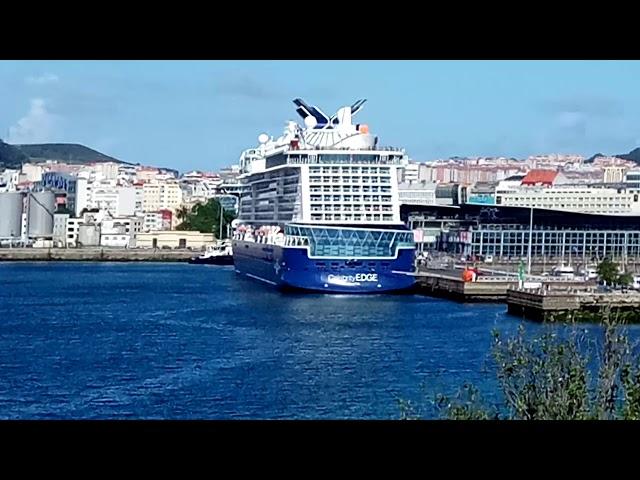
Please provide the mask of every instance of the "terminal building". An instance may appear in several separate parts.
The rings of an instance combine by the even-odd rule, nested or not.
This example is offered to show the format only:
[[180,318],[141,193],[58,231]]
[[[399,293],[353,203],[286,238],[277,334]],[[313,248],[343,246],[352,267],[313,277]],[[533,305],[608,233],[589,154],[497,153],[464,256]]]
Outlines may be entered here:
[[616,261],[640,261],[640,216],[624,215],[603,215],[543,209],[492,205],[463,204],[456,206],[442,206],[402,205],[402,217],[413,231],[420,251],[442,251],[461,255],[492,256],[498,260],[515,260],[528,256],[531,235],[531,256],[551,262],[564,262],[577,261],[585,263],[599,260],[607,256]]

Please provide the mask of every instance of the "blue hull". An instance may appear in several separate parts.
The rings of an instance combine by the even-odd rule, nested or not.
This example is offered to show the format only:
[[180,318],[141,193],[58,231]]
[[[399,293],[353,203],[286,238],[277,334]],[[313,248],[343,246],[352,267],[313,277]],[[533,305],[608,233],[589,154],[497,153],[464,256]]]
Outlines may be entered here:
[[324,259],[318,260],[308,258],[306,249],[270,245],[238,240],[233,240],[233,254],[235,269],[238,273],[280,288],[289,288],[331,293],[378,293],[405,290],[414,286],[414,277],[404,274],[414,272],[414,249],[398,249],[398,258],[391,260],[376,260],[366,259],[351,261],[340,259]]

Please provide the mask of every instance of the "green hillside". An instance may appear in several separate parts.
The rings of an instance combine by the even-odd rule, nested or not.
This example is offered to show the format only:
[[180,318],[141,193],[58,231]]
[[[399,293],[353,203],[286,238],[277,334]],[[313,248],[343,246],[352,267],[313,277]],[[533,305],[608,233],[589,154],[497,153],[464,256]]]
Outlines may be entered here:
[[107,162],[126,163],[80,144],[66,144],[53,143],[49,144],[40,144],[14,145],[32,160],[55,160],[70,164],[82,164],[100,162]]
[[19,149],[12,145],[6,143],[0,140],[0,168],[8,168],[13,169],[20,168],[23,162],[28,161],[28,156]]

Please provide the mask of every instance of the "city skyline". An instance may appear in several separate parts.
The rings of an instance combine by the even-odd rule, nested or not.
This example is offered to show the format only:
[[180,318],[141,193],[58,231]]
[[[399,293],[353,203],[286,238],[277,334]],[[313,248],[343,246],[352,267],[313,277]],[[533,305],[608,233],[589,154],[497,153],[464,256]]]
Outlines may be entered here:
[[414,161],[425,161],[456,156],[503,156],[521,158],[532,155],[552,153],[587,155],[625,153],[640,145],[640,103],[633,79],[640,73],[639,61],[35,61],[0,61],[0,137],[9,143],[80,143],[127,162],[156,165],[181,170],[217,170],[237,162],[242,150],[256,145],[258,134],[281,135],[285,119],[298,120],[291,99],[301,97],[329,113],[362,97],[370,100],[357,118],[379,136],[382,144],[403,147]]

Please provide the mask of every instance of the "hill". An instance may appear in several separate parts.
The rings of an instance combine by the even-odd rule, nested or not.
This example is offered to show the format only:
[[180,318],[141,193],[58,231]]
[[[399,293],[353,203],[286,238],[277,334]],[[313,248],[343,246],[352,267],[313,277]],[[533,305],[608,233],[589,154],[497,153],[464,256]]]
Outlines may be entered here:
[[635,148],[635,149],[628,153],[629,154],[624,154],[616,155],[617,157],[635,162],[636,164],[640,164],[640,148]]
[[36,162],[48,160],[53,160],[70,164],[81,164],[107,162],[112,162],[125,164],[127,163],[99,152],[83,145],[77,144],[43,144],[11,145],[0,140],[0,168],[4,168],[19,169],[23,163],[30,162]]
[[12,145],[5,143],[0,139],[0,168],[10,168],[12,169],[21,167],[22,163],[28,161],[28,156],[19,149]]
[[[636,164],[640,165],[640,147],[634,149],[630,152],[625,154],[620,154],[612,155],[615,157],[635,162]],[[607,156],[601,153],[598,153],[585,160],[585,163],[591,163],[599,157],[605,157]]]
[[53,143],[49,144],[38,144],[14,145],[32,161],[43,160],[55,160],[70,164],[78,164],[107,162],[126,163],[80,144],[66,144]]

